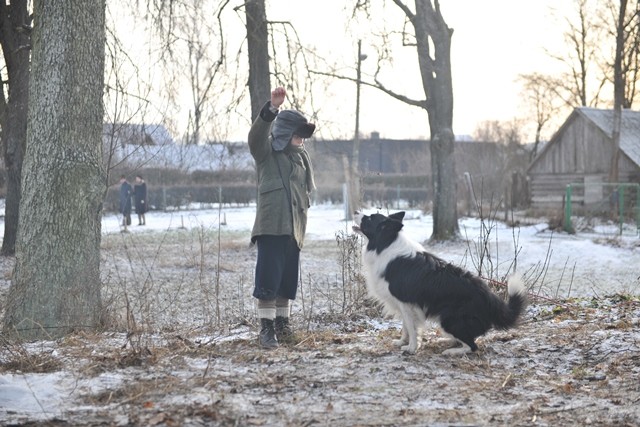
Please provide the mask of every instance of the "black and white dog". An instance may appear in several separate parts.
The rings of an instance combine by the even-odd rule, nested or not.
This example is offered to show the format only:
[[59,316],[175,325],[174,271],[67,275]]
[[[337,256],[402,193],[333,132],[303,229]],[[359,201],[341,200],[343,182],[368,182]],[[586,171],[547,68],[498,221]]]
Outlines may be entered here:
[[507,304],[491,291],[482,279],[427,252],[423,246],[407,237],[402,230],[405,212],[400,212],[387,216],[381,214],[365,215],[356,211],[353,230],[364,235],[368,241],[363,250],[363,266],[367,287],[370,295],[382,303],[387,313],[402,317],[402,339],[393,341],[407,353],[414,354],[419,347],[419,332],[427,320],[438,322],[444,332],[462,343],[462,347],[448,349],[442,354],[462,354],[477,350],[475,339],[484,334],[491,328],[507,329],[515,326],[526,305],[526,289],[521,279],[515,275],[510,278],[508,286],[509,298]]

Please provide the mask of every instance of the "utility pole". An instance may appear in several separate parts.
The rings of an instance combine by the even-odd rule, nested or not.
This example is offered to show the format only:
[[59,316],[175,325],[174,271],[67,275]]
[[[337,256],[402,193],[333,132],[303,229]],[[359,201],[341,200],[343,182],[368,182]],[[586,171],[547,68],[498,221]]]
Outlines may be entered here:
[[348,179],[349,200],[350,208],[349,210],[350,214],[348,219],[350,219],[352,213],[360,208],[360,183],[359,162],[360,140],[360,99],[361,77],[361,67],[362,61],[366,59],[367,55],[361,53],[361,40],[358,40],[357,59],[357,69],[356,84],[357,88],[356,95],[356,104],[355,127],[350,173]]

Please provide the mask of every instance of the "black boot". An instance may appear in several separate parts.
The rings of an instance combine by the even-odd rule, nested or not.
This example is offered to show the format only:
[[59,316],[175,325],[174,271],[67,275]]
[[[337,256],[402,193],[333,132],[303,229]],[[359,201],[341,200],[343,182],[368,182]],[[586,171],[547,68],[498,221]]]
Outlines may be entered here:
[[261,330],[259,334],[259,343],[262,348],[269,349],[274,349],[278,347],[278,341],[276,340],[275,331],[274,320],[272,319],[261,318]]
[[277,316],[275,319],[275,331],[277,338],[280,343],[287,344],[292,344],[296,341],[294,333],[290,326],[288,317]]

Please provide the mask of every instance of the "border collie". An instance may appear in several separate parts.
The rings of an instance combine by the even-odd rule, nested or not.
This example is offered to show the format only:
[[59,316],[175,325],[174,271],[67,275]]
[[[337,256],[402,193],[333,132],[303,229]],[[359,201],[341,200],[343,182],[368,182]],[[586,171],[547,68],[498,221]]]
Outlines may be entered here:
[[443,331],[461,343],[462,347],[446,349],[442,354],[463,354],[477,350],[475,339],[484,334],[491,328],[508,329],[515,326],[526,305],[526,289],[521,278],[515,275],[510,278],[508,286],[509,299],[506,303],[491,291],[482,279],[427,252],[423,246],[409,239],[402,230],[405,212],[400,212],[387,216],[377,213],[369,216],[355,211],[353,230],[365,236],[368,244],[363,248],[363,267],[369,294],[381,303],[387,313],[402,317],[402,338],[393,342],[406,353],[414,354],[419,346],[419,332],[427,320],[438,322]]

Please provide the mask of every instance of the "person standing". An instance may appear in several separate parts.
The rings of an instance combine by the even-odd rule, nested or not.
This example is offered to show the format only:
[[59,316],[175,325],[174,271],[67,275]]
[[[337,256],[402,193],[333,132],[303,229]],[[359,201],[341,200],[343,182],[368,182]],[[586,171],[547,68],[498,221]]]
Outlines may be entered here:
[[256,163],[258,179],[258,193],[256,217],[252,231],[251,242],[257,244],[257,256],[253,297],[257,299],[257,309],[261,327],[258,337],[259,345],[266,349],[278,348],[278,343],[293,343],[295,339],[289,322],[290,301],[295,299],[298,285],[299,255],[305,237],[308,210],[310,206],[310,192],[315,189],[312,164],[303,142],[315,132],[315,125],[307,120],[301,112],[294,110],[279,110],[286,97],[286,91],[282,86],[271,91],[271,99],[263,107],[259,115],[253,122],[248,137],[250,152]]
[[132,188],[127,180],[125,175],[121,175],[120,180],[120,198],[119,202],[120,208],[120,212],[123,216],[123,232],[128,232],[127,226],[131,224],[131,216],[132,204],[131,200],[132,192]]
[[134,187],[134,196],[136,213],[138,217],[139,222],[139,226],[146,224],[145,214],[147,210],[147,187],[145,181],[141,175],[136,175]]

